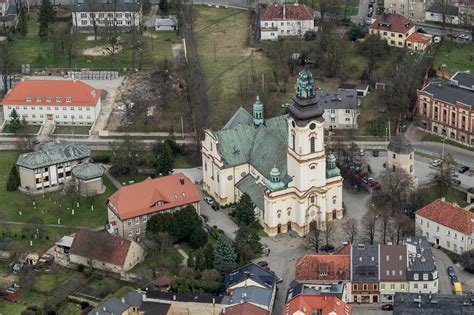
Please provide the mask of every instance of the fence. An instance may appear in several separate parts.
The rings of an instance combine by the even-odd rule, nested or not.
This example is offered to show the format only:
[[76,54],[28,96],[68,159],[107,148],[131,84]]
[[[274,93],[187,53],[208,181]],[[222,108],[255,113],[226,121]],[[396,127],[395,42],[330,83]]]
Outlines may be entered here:
[[117,71],[68,71],[67,74],[68,78],[71,78],[81,80],[113,80],[118,78],[119,76],[119,72]]

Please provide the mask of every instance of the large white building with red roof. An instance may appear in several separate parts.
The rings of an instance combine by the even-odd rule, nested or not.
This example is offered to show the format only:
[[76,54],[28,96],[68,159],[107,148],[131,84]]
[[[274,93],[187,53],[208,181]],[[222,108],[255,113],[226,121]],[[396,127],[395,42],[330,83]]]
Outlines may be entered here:
[[15,84],[8,92],[2,100],[4,118],[8,120],[13,110],[19,114],[20,118],[31,124],[41,124],[47,121],[55,122],[53,124],[72,125],[93,125],[101,110],[101,90],[93,87],[81,81],[75,80],[30,80],[23,80]]
[[107,204],[108,208],[108,213],[109,233],[128,239],[134,239],[145,235],[146,225],[150,217],[156,214],[178,210],[191,204],[200,213],[200,208],[199,203],[201,199],[200,193],[189,178],[182,173],[176,173],[171,175],[153,179],[147,178],[142,182],[122,187],[109,197]]
[[474,213],[452,204],[442,199],[438,199],[420,209],[416,213],[416,229],[431,242],[450,251],[460,254],[474,248]]
[[263,9],[260,15],[260,40],[276,40],[281,37],[296,36],[304,36],[306,32],[315,30],[314,19],[314,13],[312,9],[303,4],[293,3],[295,4],[271,4]]
[[369,27],[370,34],[380,36],[380,38],[386,41],[388,45],[396,47],[403,48],[406,46],[406,40],[411,34],[415,32],[415,24],[410,20],[406,18],[402,15],[389,13],[383,13],[375,19]]

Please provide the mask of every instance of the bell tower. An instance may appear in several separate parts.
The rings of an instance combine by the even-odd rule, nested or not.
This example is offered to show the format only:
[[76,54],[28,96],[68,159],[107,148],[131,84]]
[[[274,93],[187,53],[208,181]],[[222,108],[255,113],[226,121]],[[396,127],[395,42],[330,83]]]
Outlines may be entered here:
[[305,68],[299,74],[295,88],[296,94],[293,98],[293,104],[289,107],[288,128],[289,135],[288,140],[287,165],[288,175],[293,178],[289,185],[295,187],[301,191],[305,191],[312,187],[321,187],[326,185],[326,166],[324,142],[324,121],[323,117],[324,109],[319,106],[319,101],[316,94],[313,77],[310,71]]
[[262,102],[260,101],[259,96],[257,96],[255,102],[253,103],[252,110],[254,125],[258,127],[259,125],[264,124],[264,107]]

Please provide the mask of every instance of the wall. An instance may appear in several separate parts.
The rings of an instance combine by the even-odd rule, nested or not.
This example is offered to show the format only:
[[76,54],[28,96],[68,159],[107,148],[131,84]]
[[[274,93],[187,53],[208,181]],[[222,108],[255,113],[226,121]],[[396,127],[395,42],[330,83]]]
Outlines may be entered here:
[[408,292],[409,288],[409,284],[407,281],[401,282],[388,282],[382,281],[384,282],[380,282],[380,294],[381,302],[393,302],[393,295],[397,292],[405,293]]
[[374,29],[370,29],[370,34],[379,34],[379,36],[383,39],[387,41],[388,45],[401,48],[405,47],[405,42],[407,37],[413,33],[415,32],[415,26],[414,26],[409,30],[405,33],[406,34],[393,32]]
[[324,112],[323,117],[325,121],[323,126],[327,129],[330,129],[331,126],[334,129],[344,129],[357,128],[357,117],[359,113],[357,109],[325,109]]
[[[136,26],[140,25],[141,19],[141,12],[126,12],[93,12],[98,16],[95,20],[96,26],[101,27],[105,27],[107,22],[108,23],[112,24],[108,27],[112,27],[113,23],[117,23],[115,25],[120,28],[125,27]],[[74,27],[80,27],[89,28],[94,26],[94,19],[90,18],[91,12],[72,12],[72,21]]]
[[143,261],[145,256],[145,253],[143,248],[139,245],[136,242],[132,241],[127,255],[124,264],[124,271],[127,271],[131,269],[138,263]]
[[86,266],[90,266],[93,268],[117,273],[121,273],[123,269],[122,266],[117,266],[112,264],[99,261],[95,260],[91,260],[85,257],[72,254],[69,255],[71,263],[78,264]]
[[398,154],[391,151],[387,151],[388,159],[388,169],[400,169],[404,170],[406,173],[412,176],[416,184],[417,184],[417,180],[415,175],[414,166],[414,152],[412,152],[408,154]]
[[274,21],[270,21],[260,21],[261,37],[262,40],[274,40],[279,38],[277,37],[294,36],[303,36],[308,31],[313,31],[315,28],[314,24],[314,20],[294,20]]
[[20,187],[26,190],[28,186],[30,190],[31,189],[36,187],[35,179],[35,174],[33,170],[27,169],[23,167],[19,167],[19,172],[21,184]]
[[425,0],[416,0],[412,2],[407,0],[385,0],[384,5],[388,12],[402,15],[409,19],[416,21],[424,21],[425,17]]
[[[428,21],[439,22],[443,22],[443,15],[438,13],[430,12],[426,12],[425,16],[425,20]],[[445,15],[445,23],[452,24],[459,24],[459,17],[457,16],[449,15]]]

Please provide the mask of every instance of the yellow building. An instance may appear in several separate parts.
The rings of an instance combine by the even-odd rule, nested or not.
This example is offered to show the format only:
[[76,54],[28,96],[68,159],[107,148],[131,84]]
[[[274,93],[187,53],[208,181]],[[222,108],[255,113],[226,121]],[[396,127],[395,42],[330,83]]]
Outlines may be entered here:
[[403,48],[406,46],[406,40],[411,34],[415,32],[415,25],[412,21],[407,19],[403,16],[398,14],[384,13],[375,19],[375,21],[369,26],[369,33],[375,35],[379,35],[383,39],[387,41],[388,45],[396,47]]

